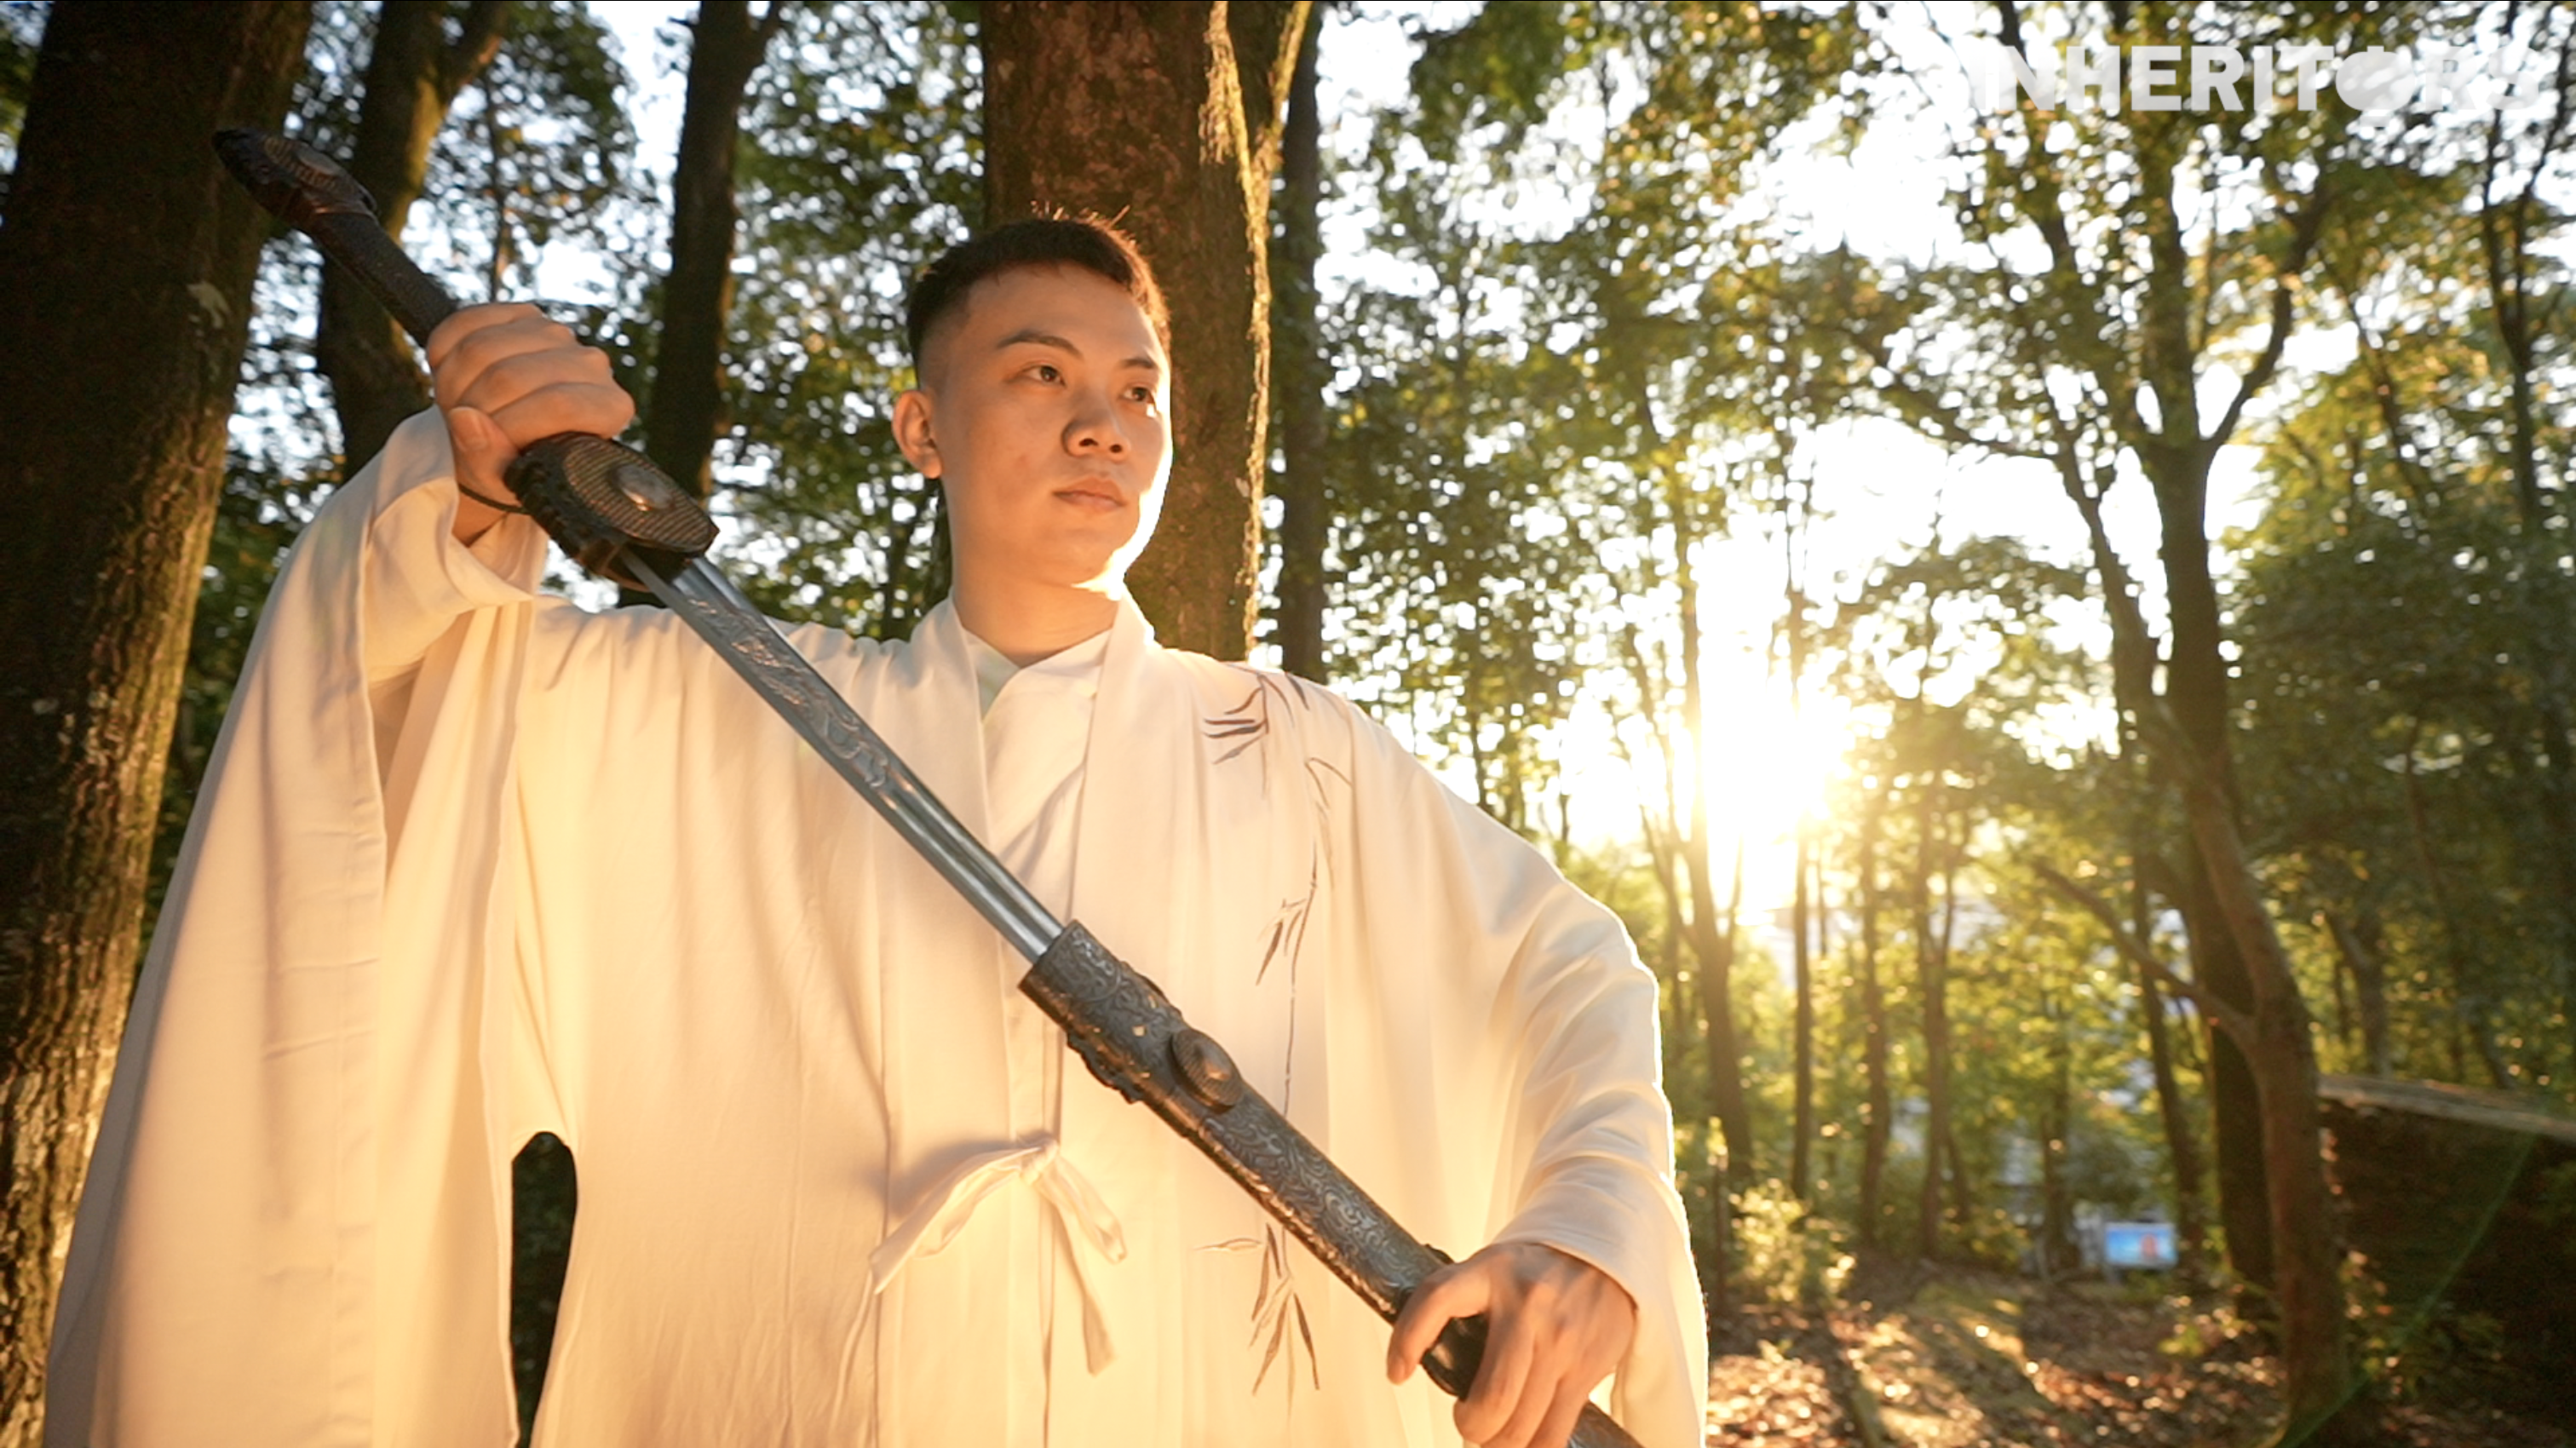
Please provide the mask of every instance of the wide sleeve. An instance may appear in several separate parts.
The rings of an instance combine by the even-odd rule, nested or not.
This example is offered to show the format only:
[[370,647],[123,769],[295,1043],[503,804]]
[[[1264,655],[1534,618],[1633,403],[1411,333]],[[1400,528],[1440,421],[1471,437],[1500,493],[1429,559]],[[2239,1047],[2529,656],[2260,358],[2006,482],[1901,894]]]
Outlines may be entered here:
[[[1378,1048],[1393,1062],[1379,1099],[1421,1103],[1406,1113],[1431,1139],[1409,1143],[1395,1176],[1436,1163],[1443,1180],[1409,1182],[1408,1196],[1446,1202],[1445,1217],[1491,1242],[1532,1241],[1554,1246],[1605,1271],[1638,1303],[1638,1336],[1612,1381],[1611,1412],[1651,1448],[1698,1444],[1705,1402],[1706,1348],[1703,1311],[1673,1172],[1671,1113],[1660,1086],[1656,988],[1615,915],[1567,882],[1541,853],[1445,787],[1379,726],[1337,702],[1318,711],[1326,759],[1347,759],[1348,805],[1332,811],[1336,888],[1353,897],[1356,938],[1338,953],[1365,979],[1336,982],[1337,999],[1364,992],[1393,1032]],[[1347,1114],[1334,1110],[1336,1147],[1348,1135]]]
[[514,520],[468,551],[448,536],[455,501],[444,429],[427,413],[400,427],[385,452],[324,505],[281,569],[224,726],[138,986],[72,1241],[51,1357],[46,1442],[61,1445],[333,1445],[510,1442],[515,1429],[506,1351],[507,1150],[500,1132],[508,1014],[495,1008],[511,951],[509,912],[495,901],[516,861],[506,821],[514,703],[543,538]]

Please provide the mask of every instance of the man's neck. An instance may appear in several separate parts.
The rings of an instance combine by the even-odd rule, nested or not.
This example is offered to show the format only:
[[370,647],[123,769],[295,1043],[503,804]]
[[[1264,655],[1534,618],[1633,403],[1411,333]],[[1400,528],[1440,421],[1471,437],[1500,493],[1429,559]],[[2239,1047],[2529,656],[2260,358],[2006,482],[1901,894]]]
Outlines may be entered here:
[[1119,606],[1115,595],[1094,589],[1016,581],[959,578],[951,596],[962,626],[1018,666],[1030,665],[1103,632],[1114,624]]

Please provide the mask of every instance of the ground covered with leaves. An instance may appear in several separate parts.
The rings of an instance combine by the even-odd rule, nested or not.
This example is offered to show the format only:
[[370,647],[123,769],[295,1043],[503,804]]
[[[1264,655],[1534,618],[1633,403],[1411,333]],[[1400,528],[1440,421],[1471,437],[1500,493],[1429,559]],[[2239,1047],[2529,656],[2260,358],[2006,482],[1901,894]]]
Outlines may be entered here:
[[[2232,1448],[2263,1442],[2279,1411],[2277,1367],[2250,1331],[2221,1305],[2159,1298],[2094,1282],[2053,1286],[1972,1269],[1905,1267],[1869,1272],[1832,1309],[1747,1308],[1713,1347],[1709,1448],[1785,1448],[1789,1445],[1849,1445],[1853,1448],[2035,1448],[2045,1445],[2136,1445],[2140,1448]],[[2490,1408],[2413,1402],[2381,1410],[2390,1448],[2576,1448],[2568,1431]]]

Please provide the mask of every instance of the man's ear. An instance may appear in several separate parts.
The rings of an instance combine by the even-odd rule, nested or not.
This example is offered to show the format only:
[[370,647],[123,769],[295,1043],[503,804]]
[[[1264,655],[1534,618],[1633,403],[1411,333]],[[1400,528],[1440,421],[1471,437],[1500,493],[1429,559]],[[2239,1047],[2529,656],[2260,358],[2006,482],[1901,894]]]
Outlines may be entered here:
[[936,480],[944,475],[938,446],[932,433],[932,404],[929,394],[918,387],[900,393],[894,402],[893,429],[898,446],[912,466],[927,478]]

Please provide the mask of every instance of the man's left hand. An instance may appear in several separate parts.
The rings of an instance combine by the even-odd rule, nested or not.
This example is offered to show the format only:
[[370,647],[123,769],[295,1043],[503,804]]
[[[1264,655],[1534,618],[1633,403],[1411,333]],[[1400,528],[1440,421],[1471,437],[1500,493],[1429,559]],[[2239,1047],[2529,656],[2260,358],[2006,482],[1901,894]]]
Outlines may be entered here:
[[1390,1381],[1406,1381],[1449,1320],[1484,1313],[1488,1318],[1488,1341],[1475,1384],[1453,1411],[1457,1429],[1467,1441],[1488,1448],[1563,1448],[1592,1389],[1612,1371],[1635,1337],[1635,1302],[1614,1280],[1587,1263],[1541,1243],[1499,1243],[1429,1276],[1410,1298],[1394,1325],[1387,1363]]

